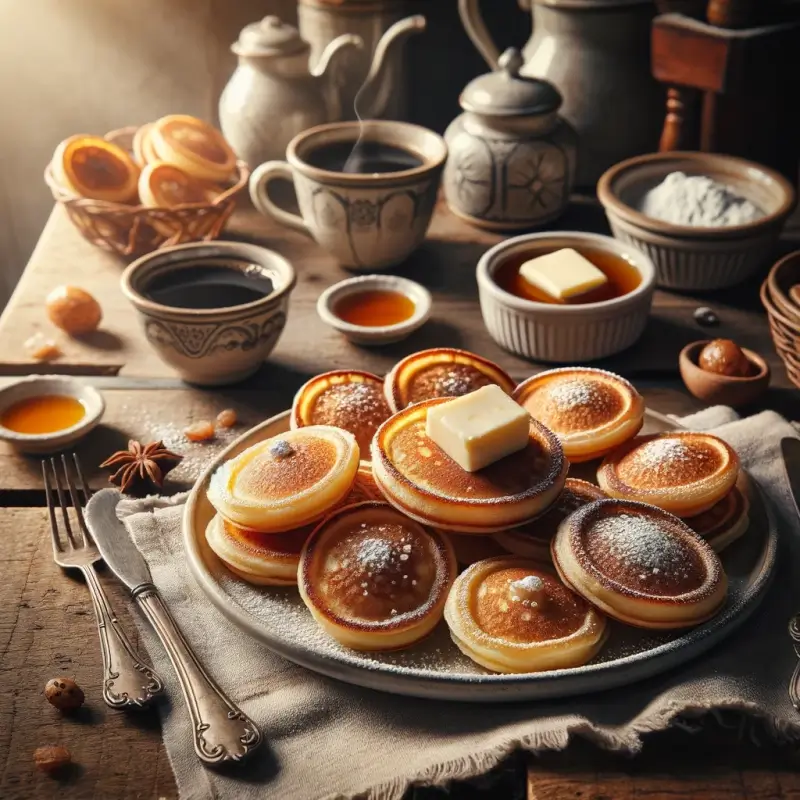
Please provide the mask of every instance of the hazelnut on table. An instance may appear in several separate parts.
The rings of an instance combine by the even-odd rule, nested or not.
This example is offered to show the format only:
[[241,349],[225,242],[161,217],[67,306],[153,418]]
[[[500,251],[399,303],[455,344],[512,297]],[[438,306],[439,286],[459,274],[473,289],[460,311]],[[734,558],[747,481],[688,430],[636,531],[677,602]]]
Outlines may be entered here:
[[49,774],[54,774],[63,769],[71,763],[71,754],[69,750],[63,746],[51,745],[39,747],[35,750],[33,755],[35,764],[40,770]]
[[69,711],[74,710],[83,705],[85,698],[84,692],[73,679],[66,677],[59,677],[49,680],[45,687],[45,696],[49,703],[62,711]]

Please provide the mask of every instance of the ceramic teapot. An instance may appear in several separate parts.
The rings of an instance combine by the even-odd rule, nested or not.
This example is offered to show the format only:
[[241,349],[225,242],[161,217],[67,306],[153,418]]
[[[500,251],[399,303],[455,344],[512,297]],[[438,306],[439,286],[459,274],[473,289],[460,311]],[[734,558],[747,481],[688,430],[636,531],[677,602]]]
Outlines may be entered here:
[[574,131],[557,114],[563,98],[549,82],[519,75],[524,61],[519,51],[511,48],[500,57],[497,71],[474,79],[465,88],[460,97],[460,103],[465,112],[452,122],[445,135],[450,155],[444,171],[444,190],[446,199],[452,211],[478,227],[501,231],[538,227],[554,220],[566,209],[576,170],[576,137]]
[[340,63],[347,51],[364,47],[361,38],[352,34],[345,34],[336,38],[326,47],[314,68],[309,68],[310,46],[293,26],[283,23],[277,16],[267,16],[259,22],[247,25],[231,48],[238,58],[238,66],[222,93],[219,106],[219,115],[222,132],[238,155],[253,168],[265,161],[284,157],[287,144],[298,133],[310,127],[339,119],[341,115],[341,76]]
[[[523,49],[524,64],[520,74],[548,80],[564,97],[560,113],[578,133],[581,148],[576,185],[592,188],[601,174],[615,163],[628,157],[657,149],[665,112],[663,90],[650,73],[650,29],[655,10],[652,0],[518,0],[521,7],[532,12],[533,35]],[[466,32],[491,68],[496,69],[500,52],[491,38],[480,13],[480,0],[459,0],[459,13]],[[513,0],[493,0],[498,6]]]

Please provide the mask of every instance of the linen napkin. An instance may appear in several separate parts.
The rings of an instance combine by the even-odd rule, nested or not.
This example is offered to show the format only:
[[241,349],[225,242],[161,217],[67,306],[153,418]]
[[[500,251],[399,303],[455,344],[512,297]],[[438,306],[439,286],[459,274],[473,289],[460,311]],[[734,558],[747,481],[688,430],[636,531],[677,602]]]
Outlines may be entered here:
[[233,626],[218,613],[189,574],[181,543],[182,498],[123,501],[118,511],[150,566],[154,580],[189,641],[212,675],[265,733],[265,746],[248,761],[222,774],[204,768],[193,754],[186,708],[165,653],[145,622],[136,619],[155,667],[165,679],[169,702],[161,707],[164,739],[182,800],[225,800],[347,798],[358,796],[380,800],[399,799],[410,784],[439,785],[485,773],[518,747],[531,751],[565,748],[572,736],[583,736],[606,748],[634,754],[640,747],[642,734],[666,728],[678,717],[697,716],[713,710],[734,709],[758,719],[768,733],[778,739],[800,738],[800,717],[788,700],[787,681],[797,661],[786,631],[789,618],[800,606],[800,523],[794,510],[779,448],[781,437],[798,437],[793,425],[771,411],[740,421],[729,408],[715,407],[681,421],[690,429],[712,429],[736,449],[745,467],[759,483],[777,515],[781,540],[777,575],[760,608],[737,632],[706,654],[680,668],[625,688],[560,701],[483,705],[420,700],[376,692],[327,679],[283,660]]

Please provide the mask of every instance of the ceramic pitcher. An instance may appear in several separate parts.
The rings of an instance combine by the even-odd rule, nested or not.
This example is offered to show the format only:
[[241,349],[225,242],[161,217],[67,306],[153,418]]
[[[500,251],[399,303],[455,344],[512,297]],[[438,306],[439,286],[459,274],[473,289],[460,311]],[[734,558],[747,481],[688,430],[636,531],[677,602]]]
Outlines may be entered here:
[[[544,79],[555,85],[564,98],[560,113],[577,132],[580,142],[580,156],[576,181],[579,186],[593,186],[604,170],[626,157],[656,150],[664,116],[663,91],[650,74],[650,23],[656,11],[652,0],[520,0],[520,5],[532,10],[533,34],[523,50],[524,64],[521,74]],[[499,52],[481,17],[479,0],[459,0],[459,12],[466,31],[492,69],[497,67]],[[498,5],[513,0],[491,0]]]

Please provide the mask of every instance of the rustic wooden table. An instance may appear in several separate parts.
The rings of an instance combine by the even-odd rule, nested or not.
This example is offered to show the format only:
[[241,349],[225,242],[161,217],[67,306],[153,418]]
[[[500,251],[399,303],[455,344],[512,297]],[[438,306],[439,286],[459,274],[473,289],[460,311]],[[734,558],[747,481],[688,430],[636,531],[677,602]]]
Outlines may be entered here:
[[[355,367],[382,373],[401,355],[432,345],[461,346],[492,358],[520,379],[542,368],[506,354],[491,341],[481,322],[474,276],[475,261],[497,237],[470,229],[439,208],[426,243],[401,271],[430,287],[434,297],[433,319],[407,342],[371,351],[351,345],[322,325],[313,308],[320,290],[347,275],[309,240],[280,229],[251,210],[237,211],[226,235],[276,249],[294,262],[298,272],[287,328],[272,357],[256,377],[233,389],[201,390],[184,385],[153,355],[117,285],[123,263],[84,242],[58,208],[53,213],[11,302],[0,320],[0,384],[31,372],[80,374],[103,390],[109,406],[103,424],[78,449],[93,488],[104,486],[105,478],[95,465],[129,439],[162,439],[187,454],[183,463],[171,476],[169,491],[188,487],[209,455],[228,440],[188,446],[180,433],[190,421],[212,417],[225,406],[238,410],[241,430],[287,407],[297,386],[313,374],[336,367]],[[154,713],[127,714],[107,710],[100,698],[100,654],[86,588],[52,563],[39,464],[0,444],[0,676],[0,797],[10,800],[29,798],[174,798],[176,791]],[[474,786],[455,787],[448,797],[605,798],[662,797],[755,798],[800,797],[800,777],[795,775],[791,752],[765,743],[756,747],[739,729],[710,722],[694,737],[681,730],[650,737],[638,759],[622,761],[577,741],[564,752],[516,762]],[[699,305],[712,305],[722,322],[712,335],[729,336],[762,353],[773,367],[773,386],[763,405],[791,415],[795,396],[770,343],[766,321],[753,285],[703,298],[658,291],[649,328],[636,348],[603,364],[637,381],[651,407],[666,413],[686,414],[700,407],[684,390],[677,375],[677,354],[683,343],[710,335],[693,321],[692,311]],[[51,365],[29,361],[22,343],[38,329],[53,334],[44,313],[43,299],[53,286],[66,282],[90,289],[105,309],[102,330],[84,342],[59,338],[65,356]],[[43,700],[44,682],[58,674],[72,674],[86,690],[88,702],[80,714],[66,719]],[[31,753],[39,745],[61,742],[71,748],[76,767],[60,782],[35,771]],[[602,213],[591,201],[576,202],[560,227],[605,231]],[[107,575],[102,579],[129,632],[136,632],[121,588]],[[442,797],[437,790],[417,790],[414,798]]]

